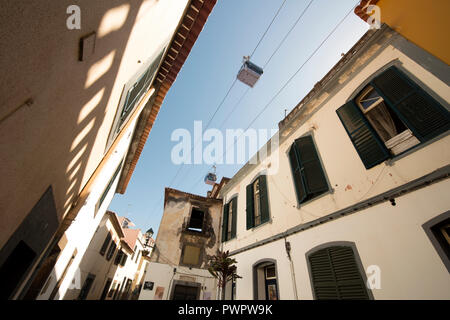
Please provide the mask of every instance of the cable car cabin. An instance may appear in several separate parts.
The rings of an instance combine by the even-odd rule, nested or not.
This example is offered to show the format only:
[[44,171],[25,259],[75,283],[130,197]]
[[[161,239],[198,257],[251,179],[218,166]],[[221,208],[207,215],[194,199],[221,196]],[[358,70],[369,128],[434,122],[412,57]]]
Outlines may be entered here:
[[205,177],[204,180],[206,184],[210,185],[214,185],[217,179],[216,174],[212,173],[208,173]]
[[253,87],[263,73],[263,69],[258,66],[247,60],[245,60],[237,76],[238,79],[242,82],[246,84],[251,87]]

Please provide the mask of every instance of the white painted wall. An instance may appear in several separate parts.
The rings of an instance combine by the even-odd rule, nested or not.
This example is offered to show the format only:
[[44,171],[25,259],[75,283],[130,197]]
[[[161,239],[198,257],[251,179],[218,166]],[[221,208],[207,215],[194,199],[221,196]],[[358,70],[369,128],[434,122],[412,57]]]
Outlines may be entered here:
[[[450,187],[449,179],[397,198],[395,207],[386,202],[290,236],[286,240],[290,242],[298,295],[299,299],[313,300],[313,296],[307,262],[306,253],[320,244],[338,241],[354,242],[365,271],[371,265],[379,265],[381,272],[381,289],[372,289],[374,299],[450,299],[450,279],[446,268],[421,226],[434,217],[450,209],[450,201],[446,195]],[[252,265],[260,259],[269,258],[277,260],[280,299],[294,299],[294,290],[289,262],[283,239],[244,252],[236,255],[238,269],[237,273],[244,278],[237,280],[236,293],[237,299],[253,299],[253,282]]]
[[[400,36],[385,32],[383,41],[393,41],[384,49],[377,43],[370,44],[366,51],[350,62],[350,70],[339,77],[345,86],[329,98],[307,122],[296,127],[289,137],[287,130],[281,130],[280,137],[288,136],[279,147],[279,171],[272,175],[268,175],[268,193],[271,222],[246,231],[246,187],[260,173],[268,170],[268,163],[275,165],[277,153],[272,153],[264,164],[259,164],[241,176],[233,178],[223,191],[224,202],[238,194],[237,238],[223,244],[222,249],[233,251],[287,230],[292,227],[312,221],[412,181],[450,163],[450,136],[445,135],[433,143],[417,149],[389,165],[382,163],[368,170],[364,166],[336,113],[337,109],[342,106],[362,83],[385,65],[395,60],[445,101],[450,102],[450,91],[445,83],[396,48],[393,44],[400,40]],[[355,241],[364,265],[377,264],[381,266],[385,285],[383,289],[374,293],[375,298],[385,299],[394,298],[450,298],[448,273],[422,229],[420,224],[450,209],[450,202],[447,195],[450,183],[442,182],[399,198],[396,207],[391,207],[389,202],[290,237],[295,262],[299,299],[311,299],[312,295],[306,267],[305,252],[318,244],[330,241]],[[312,132],[326,174],[333,191],[298,207],[295,189],[287,153],[293,141],[308,132]],[[293,289],[290,268],[282,240],[238,254],[238,274],[244,277],[237,282],[237,299],[253,299],[251,265],[263,258],[272,258],[277,260],[281,299],[293,299]],[[317,101],[302,107],[310,109],[318,106]],[[361,71],[356,72],[357,66],[363,66]]]
[[114,153],[97,178],[93,186],[91,194],[88,197],[84,205],[80,210],[76,218],[65,233],[67,240],[67,244],[61,253],[54,267],[54,274],[57,276],[53,278],[45,295],[40,295],[37,299],[47,299],[56,283],[64,271],[76,247],[78,253],[69,269],[60,287],[59,293],[54,299],[62,299],[69,286],[73,279],[81,261],[86,252],[94,234],[102,219],[114,195],[120,174],[116,178],[102,204],[95,214],[96,205],[117,167],[121,162],[125,155],[128,149],[136,122],[137,117],[131,124],[123,138],[118,144]]
[[[147,267],[146,275],[144,279],[144,283],[148,281],[154,282],[153,290],[142,290],[139,297],[139,300],[155,300],[156,287],[163,287],[164,289],[162,300],[166,300],[170,299],[170,294],[174,280],[179,280],[200,283],[201,285],[200,300],[204,300],[204,293],[210,294],[211,300],[215,300],[216,298],[217,282],[206,269],[190,268],[179,266],[173,266],[166,264],[150,262]],[[172,272],[176,267],[176,273]]]

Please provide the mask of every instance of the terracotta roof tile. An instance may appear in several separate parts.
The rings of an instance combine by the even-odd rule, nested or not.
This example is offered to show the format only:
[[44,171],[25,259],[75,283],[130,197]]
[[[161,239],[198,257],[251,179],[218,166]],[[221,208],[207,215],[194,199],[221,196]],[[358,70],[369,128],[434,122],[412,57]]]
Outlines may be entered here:
[[356,7],[354,11],[356,15],[360,17],[363,20],[367,22],[370,16],[367,13],[365,9],[367,6],[371,5],[375,5],[380,0],[361,0],[360,4]]

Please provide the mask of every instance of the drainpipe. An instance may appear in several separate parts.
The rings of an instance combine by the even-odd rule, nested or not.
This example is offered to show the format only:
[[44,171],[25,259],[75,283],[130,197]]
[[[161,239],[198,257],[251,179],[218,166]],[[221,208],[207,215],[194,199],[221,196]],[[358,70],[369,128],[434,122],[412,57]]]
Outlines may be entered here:
[[297,300],[298,300],[297,288],[296,284],[295,273],[292,259],[290,254],[291,248],[290,242],[286,241],[286,237],[284,237],[285,243],[285,247],[288,258],[290,262],[291,273],[294,291],[294,299]]

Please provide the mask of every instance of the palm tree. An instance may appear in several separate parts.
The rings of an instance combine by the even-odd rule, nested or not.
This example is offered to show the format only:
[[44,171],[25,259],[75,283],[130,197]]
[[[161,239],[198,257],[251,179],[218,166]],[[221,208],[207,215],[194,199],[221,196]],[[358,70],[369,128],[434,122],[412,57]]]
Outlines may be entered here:
[[228,281],[233,280],[233,281],[241,277],[236,274],[237,267],[236,266],[237,261],[233,258],[229,258],[229,251],[224,252],[219,250],[217,254],[209,258],[209,265],[208,270],[212,276],[218,279],[219,285],[221,289],[221,300],[225,300],[225,288]]

